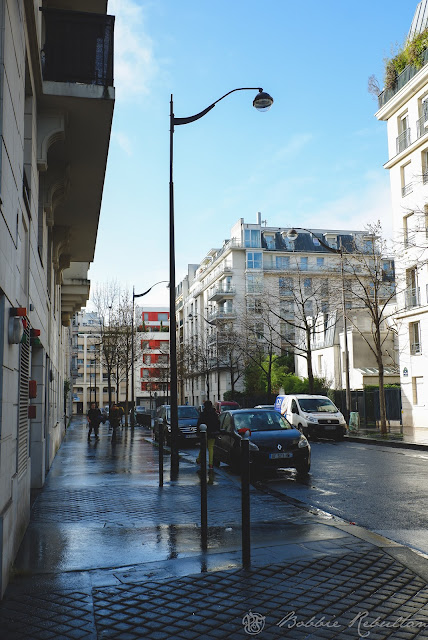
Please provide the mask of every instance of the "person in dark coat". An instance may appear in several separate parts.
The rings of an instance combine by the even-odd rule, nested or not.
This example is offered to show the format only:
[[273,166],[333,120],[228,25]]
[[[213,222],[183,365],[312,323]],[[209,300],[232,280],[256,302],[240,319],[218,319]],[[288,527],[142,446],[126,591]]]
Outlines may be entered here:
[[[199,431],[200,424],[205,424],[207,428],[207,445],[209,461],[209,469],[213,469],[213,454],[215,439],[219,432],[220,428],[219,417],[210,400],[206,400],[204,403],[204,408],[199,417],[197,425]],[[200,464],[200,459],[199,455],[196,462]]]
[[102,419],[102,415],[100,409],[96,407],[96,403],[91,403],[90,408],[87,413],[87,418],[89,430],[88,435],[88,441],[90,438],[93,429],[95,437],[98,441],[99,437],[98,433],[99,429],[99,425]]

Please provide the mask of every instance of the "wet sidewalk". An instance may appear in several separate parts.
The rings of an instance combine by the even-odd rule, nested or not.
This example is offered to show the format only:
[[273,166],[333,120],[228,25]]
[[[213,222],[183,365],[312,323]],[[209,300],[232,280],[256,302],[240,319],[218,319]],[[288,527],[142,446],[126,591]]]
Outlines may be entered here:
[[239,479],[222,467],[209,476],[208,493],[209,548],[205,553],[200,548],[200,479],[192,451],[182,454],[178,479],[170,482],[167,455],[164,487],[158,487],[158,451],[144,428],[124,429],[120,438],[113,444],[106,424],[100,431],[100,440],[87,442],[85,421],[76,418],[71,424],[43,488],[33,504],[30,523],[16,560],[15,573],[0,605],[0,640],[45,640],[117,638],[121,640],[158,639],[247,638],[254,635],[262,639],[281,638],[428,638],[428,561],[418,553],[341,520],[256,488],[251,488],[251,516],[252,566],[248,571],[241,567],[241,500]]

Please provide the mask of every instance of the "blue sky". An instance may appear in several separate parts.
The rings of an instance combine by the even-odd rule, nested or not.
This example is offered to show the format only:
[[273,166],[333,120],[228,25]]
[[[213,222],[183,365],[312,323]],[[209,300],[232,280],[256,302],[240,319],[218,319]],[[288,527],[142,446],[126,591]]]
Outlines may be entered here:
[[[174,162],[177,284],[185,275],[188,263],[198,263],[212,247],[220,247],[238,217],[253,222],[259,210],[269,226],[310,226],[316,228],[359,229],[380,218],[387,233],[390,229],[389,177],[383,165],[387,158],[386,124],[375,119],[377,104],[367,90],[368,77],[374,73],[383,86],[383,58],[388,57],[396,44],[403,44],[418,3],[414,0],[360,0],[356,3],[343,0],[307,0],[301,3],[284,0],[109,0],[108,12],[116,16],[115,41],[115,73],[116,103],[95,258],[89,273],[93,289],[99,283],[116,280],[124,288],[141,292],[168,275],[169,100],[173,93],[175,117],[195,115],[232,88],[261,85],[276,101],[269,112],[260,114],[251,105],[256,92],[240,91],[226,98],[202,119],[174,130]],[[168,290],[160,284],[145,299],[146,305],[168,305]]]

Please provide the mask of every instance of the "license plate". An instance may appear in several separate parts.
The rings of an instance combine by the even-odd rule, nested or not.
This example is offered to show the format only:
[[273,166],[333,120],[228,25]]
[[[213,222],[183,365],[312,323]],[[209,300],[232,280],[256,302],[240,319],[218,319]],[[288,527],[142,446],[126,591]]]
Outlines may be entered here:
[[275,453],[269,454],[269,459],[277,459],[290,458],[294,455],[290,452],[283,452],[279,453]]
[[184,437],[187,438],[192,438],[196,437],[196,433],[192,434],[184,434]]
[[329,431],[336,430],[336,426],[334,425],[326,425],[324,428]]

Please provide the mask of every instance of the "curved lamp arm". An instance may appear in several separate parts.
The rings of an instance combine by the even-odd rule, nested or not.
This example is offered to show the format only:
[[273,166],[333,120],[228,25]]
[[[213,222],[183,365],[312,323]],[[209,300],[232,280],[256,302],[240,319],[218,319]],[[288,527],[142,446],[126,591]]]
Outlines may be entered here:
[[[297,228],[309,233],[312,237],[316,237],[316,238],[325,249],[330,252],[342,255],[343,251],[342,249],[336,249],[331,247],[312,232],[308,229],[304,228]],[[291,240],[296,240],[298,236],[298,231],[294,228],[287,232],[287,237]]]
[[233,92],[244,90],[257,90],[259,92],[253,102],[253,106],[260,110],[268,109],[273,103],[273,99],[259,87],[243,87],[234,89],[228,92],[221,97],[202,111],[192,116],[183,118],[177,118],[171,115],[172,125],[181,125],[193,122],[201,118],[214,108],[215,105]]

